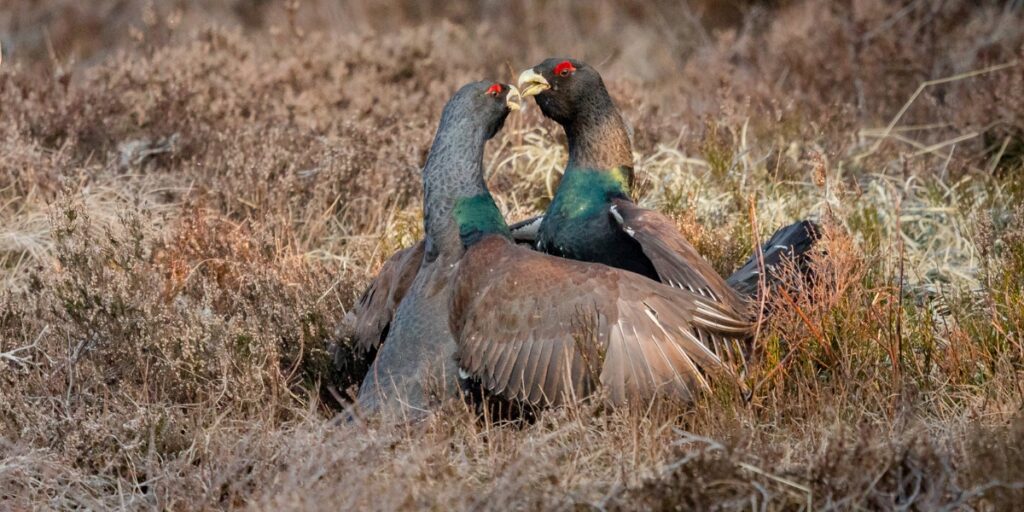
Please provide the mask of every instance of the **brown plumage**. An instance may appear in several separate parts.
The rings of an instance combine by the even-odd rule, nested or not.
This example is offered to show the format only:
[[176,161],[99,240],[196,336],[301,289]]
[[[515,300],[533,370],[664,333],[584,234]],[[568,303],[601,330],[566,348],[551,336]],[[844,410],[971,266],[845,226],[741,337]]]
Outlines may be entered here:
[[399,304],[413,282],[422,261],[425,242],[421,240],[413,246],[396,252],[383,265],[348,315],[347,323],[351,324],[355,341],[364,350],[376,349],[384,341],[392,318]]
[[[367,351],[378,348],[385,338],[391,321],[399,304],[409,289],[421,265],[425,244],[422,238],[415,245],[395,252],[384,264],[353,307],[346,315],[344,322],[344,330],[339,331],[342,335],[351,337],[363,351]],[[516,243],[531,244],[535,241],[537,228],[543,217],[533,217],[512,225],[509,229]]]
[[[750,324],[712,294],[713,286],[685,276],[680,280],[695,283],[703,294],[657,282],[640,274],[602,264],[568,260],[517,246],[483,180],[483,145],[500,127],[509,109],[506,85],[477,83],[464,86],[447,104],[424,171],[426,245],[418,253],[416,248],[392,258],[360,303],[361,309],[378,308],[361,323],[361,342],[371,347],[386,332],[386,338],[359,392],[359,404],[364,411],[421,413],[452,393],[455,375],[476,377],[491,394],[539,405],[555,405],[587,396],[599,385],[605,386],[611,404],[641,403],[663,394],[688,402],[709,386],[713,376],[730,375],[730,367],[721,360],[750,332]],[[624,207],[621,221],[635,231],[657,230],[659,217],[648,218]],[[638,244],[623,234],[625,242]]]
[[699,253],[681,233],[675,223],[661,212],[640,207],[627,199],[613,199],[610,209],[612,216],[625,232],[639,243],[643,253],[650,260],[656,271],[661,282],[702,295],[716,302],[724,303],[737,312],[747,312],[749,303],[740,297]]
[[728,371],[716,351],[715,340],[730,343],[746,336],[751,326],[708,298],[649,280],[640,275],[611,267],[548,256],[514,245],[500,236],[490,236],[470,248],[460,263],[450,309],[451,329],[457,340],[460,368],[479,379],[487,390],[500,396],[541,405],[555,405],[589,394],[598,382],[607,388],[610,401],[617,405],[636,400],[648,400],[658,392],[687,401],[709,387],[709,376]]

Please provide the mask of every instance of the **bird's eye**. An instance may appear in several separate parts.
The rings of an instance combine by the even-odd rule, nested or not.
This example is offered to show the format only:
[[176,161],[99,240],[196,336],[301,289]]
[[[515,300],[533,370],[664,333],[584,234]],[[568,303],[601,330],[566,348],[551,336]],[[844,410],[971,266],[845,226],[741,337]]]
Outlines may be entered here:
[[575,72],[576,68],[570,61],[567,60],[560,63],[555,67],[554,72],[557,76],[566,77]]
[[503,86],[499,83],[495,83],[487,89],[486,94],[487,94],[493,97],[497,97],[501,92]]

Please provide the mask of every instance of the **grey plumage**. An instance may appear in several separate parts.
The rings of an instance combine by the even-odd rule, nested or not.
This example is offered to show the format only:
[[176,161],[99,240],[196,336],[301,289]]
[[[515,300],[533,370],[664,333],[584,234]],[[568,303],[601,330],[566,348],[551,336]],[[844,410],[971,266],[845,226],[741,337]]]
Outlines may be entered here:
[[449,101],[445,107],[423,171],[424,189],[424,224],[426,236],[424,253],[411,286],[397,307],[385,340],[360,389],[358,403],[361,410],[371,413],[377,412],[402,418],[416,417],[425,413],[433,404],[458,394],[457,368],[453,357],[457,346],[448,325],[448,284],[454,267],[464,251],[459,235],[459,228],[452,214],[455,198],[487,193],[482,176],[482,160],[485,142],[500,129],[508,112],[503,108],[495,110],[492,99],[483,94],[491,82],[476,82],[462,87]]

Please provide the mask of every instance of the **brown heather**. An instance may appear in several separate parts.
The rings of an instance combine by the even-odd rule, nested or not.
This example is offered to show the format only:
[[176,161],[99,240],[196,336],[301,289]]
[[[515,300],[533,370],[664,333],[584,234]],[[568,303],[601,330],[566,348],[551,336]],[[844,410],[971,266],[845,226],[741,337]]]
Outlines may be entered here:
[[[1010,510],[1024,499],[1024,180],[1024,9],[1019,2],[913,1],[631,2],[359,2],[183,1],[6,2],[0,19],[0,376],[0,509],[319,509],[323,508],[797,510],[803,509]],[[550,54],[571,54],[599,66],[633,129],[642,203],[668,212],[721,272],[729,272],[749,254],[753,242],[795,218],[813,215],[826,227],[811,283],[790,276],[786,294],[772,295],[748,376],[749,402],[723,389],[689,410],[663,404],[633,412],[583,405],[544,413],[530,424],[493,422],[456,403],[423,424],[334,423],[366,365],[335,328],[385,257],[421,237],[420,169],[444,100],[462,82],[487,77],[502,79]],[[486,162],[499,205],[511,220],[542,212],[565,159],[561,133],[532,106],[491,143]],[[342,368],[330,366],[334,350],[341,350]]]

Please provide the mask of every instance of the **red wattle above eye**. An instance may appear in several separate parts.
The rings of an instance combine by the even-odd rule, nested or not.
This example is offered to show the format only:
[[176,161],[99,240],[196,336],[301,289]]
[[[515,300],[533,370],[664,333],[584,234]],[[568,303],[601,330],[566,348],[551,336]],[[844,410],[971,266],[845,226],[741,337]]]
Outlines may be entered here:
[[488,94],[492,95],[496,95],[500,93],[502,89],[502,85],[500,83],[496,83],[489,87],[489,89],[485,92]]
[[567,72],[574,72],[576,69],[570,61],[567,60],[560,63],[555,67],[554,72],[557,75],[562,75]]

